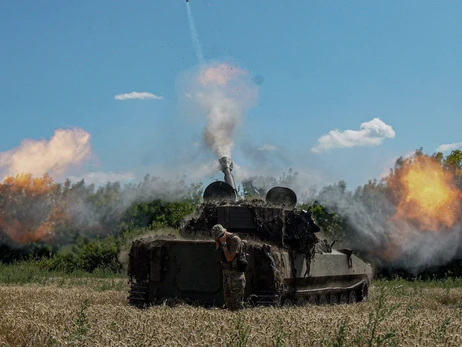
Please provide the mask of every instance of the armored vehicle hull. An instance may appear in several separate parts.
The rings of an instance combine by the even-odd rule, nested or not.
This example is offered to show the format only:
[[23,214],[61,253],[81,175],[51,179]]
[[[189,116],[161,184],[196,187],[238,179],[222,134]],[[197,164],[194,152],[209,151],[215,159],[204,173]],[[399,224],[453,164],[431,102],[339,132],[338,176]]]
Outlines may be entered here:
[[[293,253],[264,243],[248,242],[246,246],[249,263],[245,273],[247,281],[245,292],[246,302],[256,305],[304,304],[308,303],[315,304],[352,303],[367,299],[368,288],[372,275],[371,267],[352,254],[346,254],[336,250],[316,254],[313,259],[307,260],[305,253]],[[130,267],[131,287],[129,301],[131,305],[141,307],[146,305],[162,303],[167,300],[174,301],[178,299],[187,303],[209,306],[222,306],[224,302],[223,295],[221,265],[214,259],[215,243],[208,241],[178,240],[160,240],[150,241],[136,240],[133,245],[130,254]]]
[[372,278],[372,268],[347,249],[334,250],[325,239],[322,243],[316,235],[320,230],[313,219],[310,211],[296,209],[296,194],[287,187],[275,187],[268,191],[265,200],[239,200],[231,173],[233,165],[229,158],[224,157],[219,160],[226,182],[213,182],[204,191],[204,203],[199,206],[195,215],[185,220],[180,230],[183,239],[146,240],[140,239],[133,242],[130,252],[128,273],[131,284],[129,304],[141,307],[175,299],[207,306],[220,306],[224,304],[221,265],[215,258],[216,243],[211,240],[210,230],[214,224],[222,224],[229,232],[238,234],[245,241],[248,264],[245,274],[246,278],[245,298],[247,302],[258,305],[350,303],[367,299],[369,284]]

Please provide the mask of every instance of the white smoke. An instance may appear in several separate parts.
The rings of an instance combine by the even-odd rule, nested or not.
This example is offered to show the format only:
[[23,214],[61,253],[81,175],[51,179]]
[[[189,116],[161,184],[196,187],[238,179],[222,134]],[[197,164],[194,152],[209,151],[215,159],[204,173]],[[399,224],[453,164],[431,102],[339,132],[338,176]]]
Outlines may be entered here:
[[296,194],[298,203],[311,203],[317,191],[319,186],[326,184],[326,179],[318,172],[305,168],[290,168],[283,170],[278,170],[270,166],[253,168],[248,166],[240,166],[239,163],[234,162],[234,167],[233,174],[237,182],[241,183],[240,189],[242,190],[244,186],[250,184],[253,188],[253,194],[258,195],[263,198],[270,189],[276,186],[283,186],[292,189]]
[[30,174],[40,176],[46,173],[53,177],[61,177],[67,172],[69,168],[74,167],[84,162],[91,155],[90,134],[83,129],[75,128],[73,129],[57,129],[49,140],[44,139],[40,140],[26,139],[18,147],[5,152],[0,152],[0,171],[1,177],[14,176],[17,174]]
[[[395,212],[395,207],[383,196],[371,189],[371,193],[363,191],[363,200],[342,189],[338,184],[325,189],[317,196],[317,200],[332,212],[336,212],[345,217],[355,232],[355,238],[347,234],[343,246],[350,247],[376,258],[376,261],[385,262],[389,265],[403,268],[415,274],[428,267],[443,265],[461,255],[462,228],[458,225],[450,230],[428,231],[421,231],[411,224],[403,221],[397,221],[391,219]],[[368,201],[367,206],[363,201]]]
[[192,41],[195,51],[197,57],[200,64],[203,64],[203,57],[202,48],[200,43],[199,36],[196,29],[194,20],[190,6],[189,2],[187,2],[186,5],[188,17],[188,20],[190,28]]
[[83,180],[88,184],[93,184],[96,186],[101,186],[111,182],[129,183],[135,181],[135,174],[132,172],[112,172],[96,171],[88,172],[82,175],[76,176],[71,176],[67,178],[72,182],[77,182]]
[[406,268],[415,273],[427,267],[443,265],[447,263],[461,255],[462,228],[457,226],[449,230],[428,231],[424,232],[405,222],[396,223],[393,234],[389,236],[396,245],[399,242],[398,256],[399,256],[397,263],[402,267]]
[[243,116],[250,107],[252,107],[257,98],[257,90],[255,84],[251,81],[246,70],[224,63],[217,63],[207,65],[194,74],[191,81],[188,82],[189,87],[188,94],[199,108],[201,113],[206,117],[207,124],[203,134],[203,139],[207,147],[213,150],[218,157],[227,156],[231,156],[234,145],[234,139],[236,131],[243,120]]

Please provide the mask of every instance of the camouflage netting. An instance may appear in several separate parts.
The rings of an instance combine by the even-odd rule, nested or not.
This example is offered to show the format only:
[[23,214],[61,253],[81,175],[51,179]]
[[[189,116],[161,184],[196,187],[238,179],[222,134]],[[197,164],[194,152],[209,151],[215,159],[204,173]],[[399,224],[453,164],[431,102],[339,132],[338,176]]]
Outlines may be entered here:
[[217,204],[210,202],[205,202],[200,205],[196,208],[196,211],[193,215],[186,218],[182,221],[179,232],[181,236],[187,239],[211,239],[211,229],[217,222],[217,213],[216,208],[217,206],[226,205],[226,201],[221,202],[223,203]]
[[306,212],[299,210],[290,210],[285,212],[286,224],[285,232],[286,236],[285,241],[285,246],[295,252],[308,253],[314,255],[314,247],[320,241],[314,233],[320,230],[313,220],[310,212]]
[[162,246],[166,241],[170,240],[177,239],[177,237],[173,235],[162,235],[159,239],[151,236],[137,239],[132,242],[129,255],[128,275],[137,279],[145,279],[149,278],[149,271],[151,256],[151,250],[155,247]]
[[253,268],[260,270],[255,274],[256,278],[252,281],[256,287],[254,289],[255,294],[260,295],[275,295],[280,296],[283,290],[284,276],[283,263],[280,250],[276,247],[272,247],[266,244],[249,241],[246,245],[246,250],[253,262]]
[[208,201],[198,206],[194,215],[184,220],[179,232],[181,236],[187,239],[211,239],[210,230],[217,222],[217,207],[222,206],[242,206],[247,207],[252,211],[256,225],[255,239],[267,242],[296,252],[307,253],[314,256],[314,248],[318,240],[314,232],[319,230],[311,217],[311,213],[299,210],[284,210],[284,214],[278,213],[270,213],[273,211],[279,211],[281,209],[262,200],[255,199],[256,200],[227,201],[214,202]]
[[129,255],[128,275],[137,279],[141,279],[148,278],[149,269],[150,253],[150,249],[152,246],[150,243],[143,239],[133,240]]
[[[284,292],[284,266],[281,249],[276,246],[270,246],[269,244],[253,241],[246,241],[245,249],[250,256],[250,264],[251,271],[247,273],[247,279],[252,288],[247,301],[257,303],[266,303],[275,304]],[[152,252],[154,248],[162,247],[168,240],[146,238],[133,241],[130,253],[130,265],[128,270],[128,274],[132,283],[146,283],[149,277],[150,262],[152,258]],[[184,299],[171,299],[168,303],[172,305],[180,303],[191,303]]]

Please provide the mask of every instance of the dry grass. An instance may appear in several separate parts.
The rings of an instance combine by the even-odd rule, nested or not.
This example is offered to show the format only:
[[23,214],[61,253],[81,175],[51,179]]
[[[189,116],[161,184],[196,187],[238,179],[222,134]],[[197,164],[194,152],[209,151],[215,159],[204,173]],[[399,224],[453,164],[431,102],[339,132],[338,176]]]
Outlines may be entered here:
[[31,284],[23,286],[0,286],[0,345],[17,346],[44,346],[63,345],[96,346],[207,346],[348,346],[352,345],[447,346],[462,346],[462,291],[458,288],[414,288],[403,286],[380,290],[375,285],[371,290],[369,303],[320,307],[266,308],[248,309],[233,313],[219,309],[207,309],[184,306],[175,307],[159,306],[141,310],[127,306],[127,287],[120,290],[99,290],[100,284],[96,286],[80,286],[36,285]]

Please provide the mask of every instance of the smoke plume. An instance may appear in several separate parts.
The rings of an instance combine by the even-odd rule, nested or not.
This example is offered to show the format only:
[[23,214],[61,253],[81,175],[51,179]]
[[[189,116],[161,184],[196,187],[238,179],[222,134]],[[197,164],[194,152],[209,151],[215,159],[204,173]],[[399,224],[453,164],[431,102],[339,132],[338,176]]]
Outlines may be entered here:
[[226,63],[219,63],[217,64],[210,64],[202,68],[193,76],[193,80],[189,83],[190,87],[188,94],[189,98],[193,100],[199,108],[201,113],[205,115],[207,124],[203,134],[203,139],[206,146],[214,151],[218,157],[227,156],[231,156],[234,145],[234,140],[236,131],[243,120],[243,116],[248,109],[252,107],[257,98],[257,90],[246,70],[231,65]]
[[396,169],[379,184],[370,183],[353,194],[349,192],[340,184],[324,188],[317,198],[319,202],[333,212],[345,217],[350,229],[345,236],[344,245],[361,251],[382,266],[387,267],[391,266],[405,269],[412,273],[416,274],[428,267],[444,265],[462,255],[462,232],[460,211],[461,193],[454,184],[454,178],[449,171],[444,170],[438,162],[428,157],[422,156],[407,159],[400,168]]
[[362,252],[375,261],[385,267],[392,266],[405,269],[415,274],[428,267],[443,265],[461,255],[460,245],[462,240],[461,226],[456,226],[450,229],[436,233],[429,231],[421,231],[412,224],[405,221],[396,222],[389,219],[389,211],[395,209],[385,198],[376,199],[376,207],[377,211],[373,211],[362,202],[354,199],[339,192],[332,192],[327,196],[323,196],[318,201],[327,207],[337,211],[346,218],[348,222],[355,230],[357,237],[353,239],[346,238],[345,245]]
[[85,161],[89,156],[91,152],[90,139],[90,134],[83,129],[76,128],[72,129],[57,129],[49,140],[37,140],[27,139],[22,142],[19,147],[5,152],[0,152],[0,174],[3,179],[8,176],[13,176],[20,173],[40,176],[46,173],[54,177],[62,177],[70,167],[74,167]]

